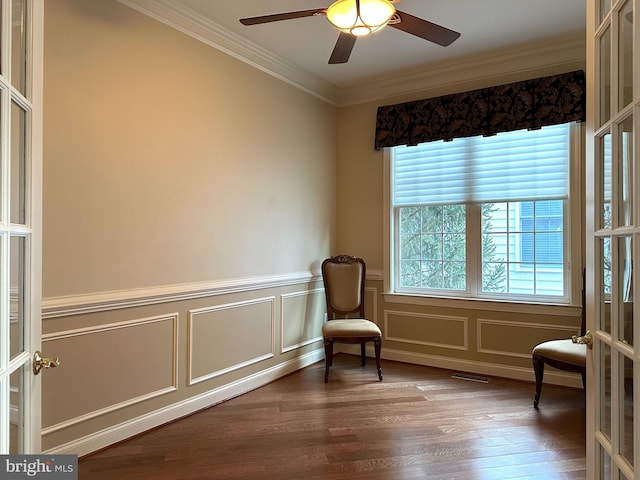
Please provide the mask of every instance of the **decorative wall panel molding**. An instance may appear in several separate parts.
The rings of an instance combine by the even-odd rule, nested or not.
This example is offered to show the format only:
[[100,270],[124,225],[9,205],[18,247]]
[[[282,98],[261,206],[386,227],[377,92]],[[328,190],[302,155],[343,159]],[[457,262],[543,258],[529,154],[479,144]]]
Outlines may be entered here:
[[[188,341],[188,385],[199,383],[274,357],[275,297],[270,296],[243,301],[190,310],[187,315]],[[216,339],[209,343],[208,339]]]
[[569,338],[578,332],[579,326],[555,325],[486,319],[477,319],[477,352],[482,353],[522,358],[531,358],[532,348],[539,343],[552,339]]
[[284,294],[280,296],[280,353],[285,353],[322,340],[321,330],[326,308],[323,288],[306,290]]
[[[56,408],[49,409],[43,404],[43,436],[91,419],[177,390],[178,353],[178,313],[164,315],[52,333],[42,335],[43,346],[49,351],[54,352],[61,357],[61,368],[49,370],[43,378],[43,389],[48,391],[48,403]],[[74,412],[75,416],[69,417],[65,412]],[[55,388],[47,387],[48,382],[55,384]]]
[[468,350],[468,317],[462,317],[387,310],[384,314],[384,324],[383,335],[385,340],[403,343],[429,346],[457,350]]
[[368,319],[379,325],[378,318],[378,289],[374,287],[365,287],[365,314]]

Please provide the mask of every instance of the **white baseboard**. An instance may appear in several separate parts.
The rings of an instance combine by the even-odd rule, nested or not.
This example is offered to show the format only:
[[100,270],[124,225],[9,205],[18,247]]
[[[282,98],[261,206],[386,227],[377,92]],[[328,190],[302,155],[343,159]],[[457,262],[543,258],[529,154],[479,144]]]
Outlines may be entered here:
[[[408,363],[484,375],[500,377],[531,382],[535,382],[533,367],[529,368],[510,366],[432,355],[382,348],[382,359],[386,359]],[[544,383],[583,389],[580,374],[547,370],[544,376]],[[356,355],[360,354],[359,346],[341,345],[335,352],[343,352]],[[367,347],[367,355],[373,357],[373,348]]]
[[304,355],[204,393],[176,403],[125,422],[63,444],[43,452],[47,454],[71,454],[81,456],[100,450],[108,446],[169,422],[230,399],[265,385],[279,378],[324,359],[324,349],[318,349]]

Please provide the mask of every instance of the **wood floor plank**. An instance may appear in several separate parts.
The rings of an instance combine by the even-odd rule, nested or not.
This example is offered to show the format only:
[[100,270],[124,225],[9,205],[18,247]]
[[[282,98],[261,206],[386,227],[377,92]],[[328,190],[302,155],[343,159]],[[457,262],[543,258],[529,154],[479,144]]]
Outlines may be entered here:
[[318,363],[256,390],[80,459],[78,476],[84,480],[130,480],[226,479],[387,480],[418,479],[575,480],[585,478],[585,400],[582,390],[544,386],[539,411],[532,407],[534,387],[532,383],[493,378],[486,383],[454,379],[451,371],[388,361],[384,362],[384,381],[379,383],[371,366],[361,367],[357,357],[341,354],[335,357],[329,383],[323,381],[324,363]]

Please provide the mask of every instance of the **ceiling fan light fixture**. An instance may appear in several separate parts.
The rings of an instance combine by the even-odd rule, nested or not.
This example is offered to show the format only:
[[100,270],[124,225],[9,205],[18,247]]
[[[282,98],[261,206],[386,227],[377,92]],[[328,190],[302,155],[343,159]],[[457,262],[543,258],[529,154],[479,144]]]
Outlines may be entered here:
[[390,0],[338,0],[328,7],[326,14],[328,21],[342,32],[358,36],[368,35],[384,27],[391,19],[395,13],[395,8]]

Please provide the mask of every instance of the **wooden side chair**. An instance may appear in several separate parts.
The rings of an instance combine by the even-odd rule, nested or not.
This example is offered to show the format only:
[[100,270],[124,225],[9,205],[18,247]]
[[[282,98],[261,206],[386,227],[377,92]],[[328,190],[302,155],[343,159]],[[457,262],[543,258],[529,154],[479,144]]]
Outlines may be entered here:
[[364,292],[366,269],[365,263],[361,258],[345,255],[338,255],[324,260],[321,267],[325,292],[328,319],[323,326],[322,330],[325,352],[325,383],[328,382],[329,370],[332,365],[334,343],[361,344],[361,358],[362,366],[366,366],[365,346],[367,342],[373,342],[374,346],[378,378],[382,382],[381,355],[381,344],[382,336],[380,328],[373,322],[364,318]]
[[[545,364],[561,370],[580,373],[582,378],[583,389],[586,389],[586,353],[587,345],[578,341],[576,336],[570,339],[551,340],[541,343],[534,347],[532,354],[532,359],[535,376],[535,393],[533,407],[538,408],[542,387]],[[581,324],[579,336],[583,337],[586,333],[585,292],[585,274],[583,270],[582,305]]]

